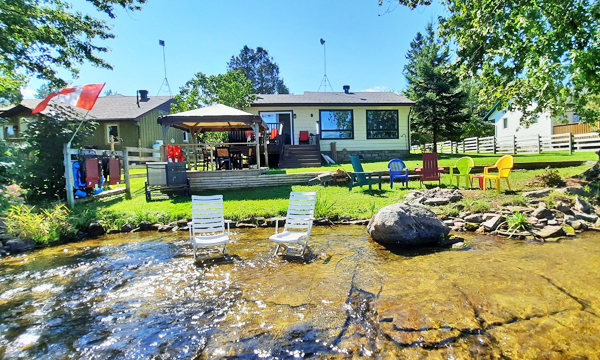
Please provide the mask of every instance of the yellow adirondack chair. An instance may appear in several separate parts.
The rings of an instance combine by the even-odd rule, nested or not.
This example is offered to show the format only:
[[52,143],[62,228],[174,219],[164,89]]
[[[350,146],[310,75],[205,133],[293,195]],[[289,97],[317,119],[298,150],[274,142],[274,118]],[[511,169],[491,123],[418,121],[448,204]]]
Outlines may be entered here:
[[[501,193],[500,186],[500,179],[505,179],[508,189],[511,190],[508,178],[512,169],[514,165],[514,160],[513,156],[509,155],[505,155],[498,160],[494,166],[484,168],[484,190],[486,190],[486,186],[487,184],[486,180],[490,181],[490,187],[491,185],[491,180],[496,180],[496,188],[498,193]],[[497,169],[498,173],[496,174],[489,174],[489,169]]]

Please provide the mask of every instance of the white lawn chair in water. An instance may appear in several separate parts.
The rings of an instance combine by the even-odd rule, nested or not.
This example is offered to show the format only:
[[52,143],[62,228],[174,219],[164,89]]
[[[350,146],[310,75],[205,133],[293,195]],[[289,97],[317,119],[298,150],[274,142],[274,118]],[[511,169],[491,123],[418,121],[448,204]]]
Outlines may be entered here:
[[285,227],[281,233],[278,232],[278,228],[279,220],[283,220],[283,218],[275,218],[276,223],[275,234],[269,237],[270,240],[276,242],[277,246],[273,255],[277,257],[280,247],[289,248],[284,243],[298,243],[301,247],[301,256],[303,256],[311,233],[314,218],[314,214],[317,192],[291,192],[287,214],[285,221]]
[[[190,237],[194,250],[194,258],[196,258],[196,251],[197,247],[215,246],[223,245],[221,252],[224,254],[226,253],[226,244],[230,239],[229,235],[230,231],[230,220],[224,220],[223,205],[223,199],[222,195],[216,195],[212,196],[192,196],[192,221],[188,223]],[[225,223],[227,223],[227,232],[225,232]]]

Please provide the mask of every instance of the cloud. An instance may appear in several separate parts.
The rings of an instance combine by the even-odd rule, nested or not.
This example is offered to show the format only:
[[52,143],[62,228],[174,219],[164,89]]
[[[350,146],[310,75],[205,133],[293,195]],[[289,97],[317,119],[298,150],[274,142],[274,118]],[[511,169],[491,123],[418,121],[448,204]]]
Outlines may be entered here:
[[363,92],[381,92],[386,91],[387,87],[385,86],[374,86],[374,87],[360,91]]
[[26,86],[20,89],[22,95],[24,99],[34,99],[37,91],[29,88],[30,87]]

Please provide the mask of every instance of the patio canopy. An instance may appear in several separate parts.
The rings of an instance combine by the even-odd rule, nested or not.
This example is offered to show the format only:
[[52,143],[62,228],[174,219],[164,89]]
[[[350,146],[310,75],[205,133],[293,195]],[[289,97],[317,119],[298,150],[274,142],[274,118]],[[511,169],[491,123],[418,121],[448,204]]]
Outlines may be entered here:
[[193,110],[167,115],[159,117],[158,123],[164,127],[168,126],[172,127],[193,133],[199,133],[219,131],[248,130],[256,130],[253,126],[258,126],[259,131],[264,131],[268,130],[268,124],[259,116],[220,104],[215,105],[209,106]]

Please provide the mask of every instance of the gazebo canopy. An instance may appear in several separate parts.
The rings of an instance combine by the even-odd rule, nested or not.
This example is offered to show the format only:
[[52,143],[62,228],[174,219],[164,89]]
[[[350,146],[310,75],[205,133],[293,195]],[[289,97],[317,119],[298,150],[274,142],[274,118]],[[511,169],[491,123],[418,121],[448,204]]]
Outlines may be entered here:
[[246,130],[254,130],[253,125],[258,125],[260,131],[264,131],[268,130],[268,124],[259,116],[246,112],[221,104],[214,105],[188,111],[162,116],[157,120],[159,125],[172,127],[186,131],[193,132],[206,132],[223,131]]

